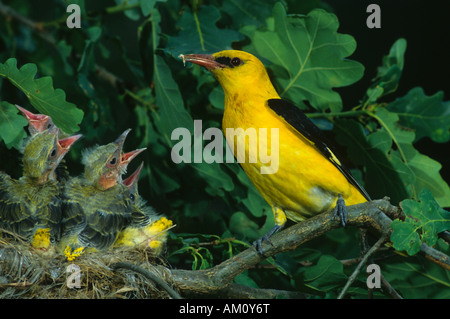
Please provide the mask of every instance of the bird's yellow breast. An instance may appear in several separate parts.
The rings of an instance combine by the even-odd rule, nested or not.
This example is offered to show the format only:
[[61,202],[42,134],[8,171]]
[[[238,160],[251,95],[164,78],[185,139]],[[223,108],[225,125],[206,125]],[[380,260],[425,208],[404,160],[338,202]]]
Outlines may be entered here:
[[[224,135],[230,129],[242,128],[241,132],[251,132],[247,129],[255,128],[257,134],[253,142],[248,137],[244,140],[233,136],[226,136],[227,142],[231,147],[236,158],[239,148],[245,151],[245,161],[240,164],[257,189],[271,206],[279,208],[287,213],[288,218],[299,221],[330,209],[335,206],[338,195],[342,195],[347,205],[350,205],[366,201],[359,192],[333,164],[318,151],[314,145],[273,112],[268,106],[266,101],[270,98],[279,98],[278,95],[272,97],[244,96],[226,96],[223,123]],[[272,161],[278,161],[277,165],[272,165],[278,169],[270,174],[261,174],[261,168],[271,163],[262,164],[261,155],[270,155]],[[262,130],[267,131],[267,136],[259,134]],[[257,159],[255,164],[250,162],[251,158]]]

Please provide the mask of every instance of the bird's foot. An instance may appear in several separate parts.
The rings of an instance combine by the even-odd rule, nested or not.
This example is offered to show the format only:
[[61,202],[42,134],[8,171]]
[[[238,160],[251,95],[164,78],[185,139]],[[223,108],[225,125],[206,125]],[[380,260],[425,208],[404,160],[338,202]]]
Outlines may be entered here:
[[345,226],[348,221],[348,215],[345,202],[341,194],[339,194],[338,199],[336,203],[336,205],[334,209],[334,216],[338,216],[340,218],[342,226],[345,227]]
[[257,239],[253,244],[253,245],[256,249],[260,255],[263,255],[262,246],[262,242],[264,242],[264,241],[269,243],[273,246],[269,238],[275,233],[281,229],[283,227],[279,225],[275,225],[270,231],[263,236]]

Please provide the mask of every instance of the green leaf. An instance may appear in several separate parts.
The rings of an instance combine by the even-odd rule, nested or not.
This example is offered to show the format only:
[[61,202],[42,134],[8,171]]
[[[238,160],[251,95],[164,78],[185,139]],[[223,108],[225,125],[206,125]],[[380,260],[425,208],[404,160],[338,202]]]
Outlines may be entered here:
[[397,114],[390,112],[385,108],[379,107],[373,115],[382,126],[382,130],[387,132],[395,145],[396,150],[391,150],[388,157],[390,161],[394,166],[405,187],[409,192],[409,197],[415,198],[424,188],[428,188],[436,198],[440,205],[445,206],[450,205],[450,189],[447,183],[444,181],[439,172],[442,166],[437,162],[425,155],[421,154],[414,148],[412,144],[415,139],[414,133],[405,129],[399,125],[399,118]]
[[49,115],[57,126],[66,133],[71,134],[79,130],[79,125],[83,117],[83,112],[73,104],[66,101],[66,96],[64,90],[53,88],[53,82],[51,77],[36,78],[37,69],[36,65],[31,63],[23,65],[19,70],[17,67],[17,60],[13,58],[7,60],[4,64],[0,64],[0,75],[8,80],[26,95],[30,102],[40,113]]
[[410,255],[414,255],[420,251],[420,247],[421,243],[419,234],[416,232],[416,228],[414,224],[410,222],[403,222],[399,220],[395,220],[391,223],[391,227],[393,230],[390,239],[393,243],[394,248],[400,251],[404,250]]
[[373,198],[381,198],[388,195],[394,203],[409,197],[408,193],[404,185],[405,181],[412,183],[414,176],[409,168],[399,159],[390,155],[390,151],[392,144],[392,138],[386,130],[378,130],[370,134],[367,133],[362,125],[354,120],[340,119],[335,122],[335,128],[336,138],[339,144],[346,146],[348,158],[351,158],[354,164],[366,167],[365,176],[365,188]]
[[222,28],[218,28],[216,24],[221,17],[220,12],[215,6],[200,6],[198,11],[190,11],[186,10],[177,25],[180,29],[179,33],[173,37],[169,37],[165,51],[177,58],[179,54],[196,53],[212,53],[231,48],[231,43],[237,41],[242,40],[243,36],[238,32],[234,30]]
[[205,181],[208,185],[206,192],[213,196],[219,196],[223,197],[225,195],[224,191],[229,192],[234,189],[234,185],[232,180],[230,176],[224,172],[221,168],[221,164],[213,162],[214,163],[207,163],[203,162],[201,163],[191,163],[192,166],[196,171]]
[[443,102],[443,92],[441,91],[431,96],[426,96],[422,88],[417,87],[412,89],[403,97],[397,99],[388,105],[389,110],[398,114],[401,125],[414,129],[416,134],[415,141],[416,141],[426,136],[431,138],[434,142],[443,143],[448,142],[450,138],[450,101]]
[[158,0],[140,0],[140,5],[143,16],[148,16],[151,12],[154,6],[157,1]]
[[[193,120],[191,116],[184,107],[184,103],[178,85],[174,80],[170,69],[162,57],[154,53],[153,79],[154,83],[155,102],[158,108],[158,112],[153,112],[153,116],[156,126],[160,132],[165,143],[170,146],[175,145],[171,138],[172,131],[177,128],[186,128],[193,133]],[[159,25],[161,18],[159,13],[156,9],[152,15],[152,38],[154,51],[158,47],[159,39]]]
[[138,8],[140,5],[142,9],[142,2],[139,0],[115,0],[115,1],[117,5],[116,7],[112,7],[113,12],[119,11],[123,11],[125,16],[126,16],[131,20],[136,21],[141,17]]
[[234,278],[234,282],[237,284],[240,284],[248,287],[259,288],[256,282],[248,275],[248,271],[245,271],[243,272]]
[[368,102],[373,103],[381,97],[396,91],[402,72],[404,64],[404,55],[406,50],[407,42],[404,38],[399,38],[392,46],[388,55],[383,57],[383,64],[378,68],[378,72],[376,76],[372,81],[372,84],[366,92],[366,98]]
[[438,239],[438,233],[446,230],[450,230],[450,213],[439,206],[430,191],[425,189],[419,194],[420,202],[407,199],[402,202],[401,206],[406,216],[405,221],[396,220],[390,225],[393,230],[391,237],[395,250],[405,250],[409,255],[413,255],[420,251],[421,244],[424,243],[430,246],[434,246]]
[[222,5],[221,10],[231,17],[234,29],[238,29],[242,26],[246,26],[250,25],[261,26],[265,25],[266,18],[270,16],[272,12],[272,5],[273,1],[269,0],[264,1],[258,0],[249,0],[243,1],[234,0],[230,1],[224,1]]
[[162,57],[155,55],[154,73],[154,77],[156,104],[159,108],[158,116],[154,114],[157,126],[164,138],[167,145],[171,146],[175,143],[171,139],[172,131],[177,128],[186,128],[191,132],[193,132],[193,120],[190,115],[184,107],[184,103],[178,87],[172,76],[171,72],[169,68]]
[[444,207],[450,206],[450,188],[446,181],[443,178],[440,173],[442,166],[440,163],[425,155],[418,152],[411,144],[403,147],[404,151],[407,156],[406,158],[408,167],[413,171],[415,177],[414,180],[414,185],[415,193],[419,193],[424,189],[429,189],[438,203]]
[[253,34],[249,34],[252,42],[250,50],[254,50],[255,54],[269,61],[273,64],[270,68],[272,69],[280,95],[298,104],[303,100],[308,100],[315,108],[323,111],[329,109],[336,112],[342,110],[342,101],[340,95],[332,89],[349,85],[359,80],[363,76],[364,67],[358,62],[346,59],[356,48],[356,43],[353,36],[337,33],[339,24],[336,16],[321,9],[311,11],[307,16],[288,16],[282,4],[278,2],[274,7],[274,28],[256,29]]
[[318,261],[316,265],[307,267],[303,274],[304,278],[304,284],[309,287],[321,291],[328,291],[338,287],[342,287],[345,282],[348,279],[343,270],[343,265],[340,261],[333,257],[328,255],[322,255]]
[[[419,255],[406,258],[399,257],[392,258],[381,265],[382,272],[387,281],[406,299],[450,299],[450,272],[443,267],[425,259]],[[450,252],[448,243],[439,239],[435,248],[448,255]]]
[[233,214],[230,219],[229,229],[233,234],[237,234],[245,238],[253,240],[261,236],[259,231],[259,227],[254,221],[250,220],[246,214],[242,212],[238,211]]
[[5,101],[0,101],[0,136],[3,140],[8,148],[15,147],[13,148],[19,149],[21,145],[22,140],[26,137],[26,131],[22,128],[28,124],[27,120],[20,114],[17,108],[13,105]]
[[365,188],[373,198],[380,198],[388,195],[394,203],[398,202],[406,198],[417,198],[418,194],[425,188],[430,190],[440,205],[445,206],[450,205],[450,188],[440,174],[441,165],[427,156],[419,153],[412,145],[415,136],[413,132],[405,129],[398,124],[399,120],[398,115],[382,107],[378,107],[375,111],[367,113],[377,120],[379,126],[369,134],[360,123],[352,120],[339,120],[335,122],[337,141],[341,144],[347,146],[348,157],[357,165],[365,166]]

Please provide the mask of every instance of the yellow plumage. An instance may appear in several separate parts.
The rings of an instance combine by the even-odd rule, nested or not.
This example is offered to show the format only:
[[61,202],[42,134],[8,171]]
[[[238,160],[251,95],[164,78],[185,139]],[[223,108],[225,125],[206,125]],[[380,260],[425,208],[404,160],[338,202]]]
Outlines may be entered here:
[[[341,196],[348,206],[366,201],[368,196],[325,144],[309,138],[310,130],[313,136],[318,130],[300,110],[288,102],[282,100],[274,88],[263,64],[254,56],[243,51],[228,50],[209,55],[181,55],[184,60],[204,66],[214,75],[221,85],[225,94],[225,108],[222,126],[228,145],[232,144],[235,157],[238,149],[244,147],[246,160],[240,164],[257,189],[272,208],[278,229],[286,223],[286,217],[295,221],[300,221],[333,208]],[[262,163],[259,153],[270,154],[271,149],[278,150],[278,169],[273,174],[261,174],[261,168],[272,163]],[[227,129],[256,129],[256,145],[249,145],[249,139],[245,140],[232,135],[227,136]],[[259,133],[261,129],[267,129],[267,138],[261,139]],[[278,133],[278,140],[274,139],[277,145],[272,145],[272,134]],[[252,157],[257,159],[256,164],[249,161]]]
[[114,245],[118,247],[124,246],[133,247],[137,247],[150,248],[152,253],[156,255],[160,253],[167,238],[168,233],[167,231],[173,224],[173,222],[165,217],[161,217],[161,218],[154,222],[146,226],[140,227],[126,227],[123,231],[119,233],[118,237]]

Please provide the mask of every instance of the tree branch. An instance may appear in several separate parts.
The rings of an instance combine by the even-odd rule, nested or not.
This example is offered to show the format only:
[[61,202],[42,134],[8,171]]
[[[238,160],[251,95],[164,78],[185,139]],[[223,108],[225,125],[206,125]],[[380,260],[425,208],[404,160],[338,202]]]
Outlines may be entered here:
[[346,284],[340,294],[339,293],[338,299],[342,299],[345,295],[348,289],[354,281],[364,265],[365,265],[369,258],[370,257],[376,252],[387,239],[389,232],[385,232],[380,238],[367,252],[361,260],[356,268],[352,274],[349,278]]
[[[263,255],[258,254],[256,250],[252,247],[221,263],[210,269],[197,271],[176,269],[170,271],[174,282],[181,293],[194,294],[216,294],[230,286],[231,282],[237,275],[250,268],[253,267],[265,259],[285,251],[292,250],[306,242],[322,235],[327,232],[341,227],[339,219],[334,216],[333,212],[328,212],[314,217],[292,226],[272,236],[271,241],[272,245],[268,244],[264,244],[262,248]],[[347,207],[349,218],[348,225],[358,227],[366,227],[373,232],[384,234],[390,232],[390,224],[393,218],[399,218],[401,213],[396,207],[391,205],[388,200],[376,200],[371,202]],[[392,217],[390,219],[387,214]],[[229,289],[233,289],[232,285]]]
[[[253,267],[265,259],[280,253],[294,249],[301,245],[330,231],[341,227],[339,219],[334,216],[333,212],[327,212],[306,220],[277,233],[271,237],[271,244],[263,244],[263,255],[258,254],[254,247],[248,249],[210,269],[197,271],[177,269],[165,270],[170,272],[174,284],[182,294],[193,295],[206,295],[229,296],[240,291],[241,287],[231,282],[239,274],[248,269]],[[390,225],[393,219],[403,218],[401,210],[389,203],[388,199],[382,199],[347,207],[349,220],[347,225],[366,228],[371,232],[389,238],[391,231]],[[434,261],[439,260],[441,266],[447,262],[437,251],[430,247],[423,245],[422,253],[436,258],[428,258]],[[265,291],[266,296],[282,295],[285,292]],[[244,295],[248,298],[248,290],[239,292],[238,295]]]

